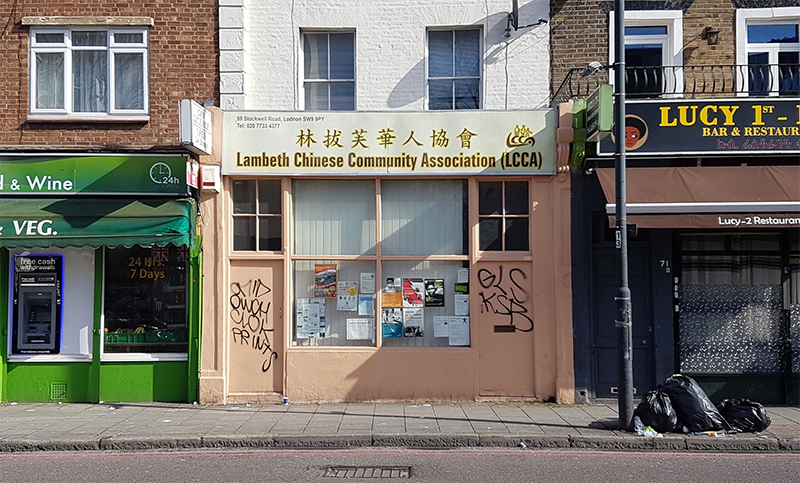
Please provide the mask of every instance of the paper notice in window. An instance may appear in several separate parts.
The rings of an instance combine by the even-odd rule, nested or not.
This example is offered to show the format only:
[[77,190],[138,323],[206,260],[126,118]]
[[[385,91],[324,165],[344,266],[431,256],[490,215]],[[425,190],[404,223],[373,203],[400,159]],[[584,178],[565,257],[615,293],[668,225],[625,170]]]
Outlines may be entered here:
[[347,340],[370,340],[374,338],[374,319],[370,318],[365,318],[353,319],[350,318],[346,319],[347,327]]
[[454,299],[455,315],[460,316],[469,316],[469,294],[464,294],[456,293],[454,295]]
[[371,294],[375,293],[376,286],[375,283],[375,273],[360,273],[360,279],[361,293],[366,294]]
[[451,316],[448,321],[449,341],[449,346],[470,346],[470,328],[469,317],[463,316]]
[[448,324],[449,316],[434,316],[433,320],[434,322],[434,337],[449,337]]

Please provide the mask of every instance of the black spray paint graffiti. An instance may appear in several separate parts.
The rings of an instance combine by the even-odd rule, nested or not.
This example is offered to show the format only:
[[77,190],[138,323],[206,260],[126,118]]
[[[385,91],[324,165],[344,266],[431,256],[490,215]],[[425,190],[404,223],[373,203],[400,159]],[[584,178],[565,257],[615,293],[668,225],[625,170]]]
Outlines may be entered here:
[[487,269],[480,269],[478,273],[478,281],[483,289],[493,289],[480,292],[481,302],[481,311],[501,316],[508,317],[509,324],[517,331],[529,332],[533,330],[533,320],[527,315],[528,309],[523,304],[528,301],[529,295],[517,280],[527,280],[527,276],[520,268],[512,268],[508,273],[508,282],[504,284],[503,275],[503,266],[499,265],[499,274],[494,273]]
[[252,280],[243,285],[235,281],[231,286],[232,295],[230,296],[231,316],[234,325],[231,330],[234,343],[238,343],[249,346],[267,356],[262,365],[262,371],[266,372],[270,369],[273,359],[277,359],[278,355],[271,347],[269,335],[274,329],[269,327],[269,312],[271,304],[264,299],[272,291],[260,280]]

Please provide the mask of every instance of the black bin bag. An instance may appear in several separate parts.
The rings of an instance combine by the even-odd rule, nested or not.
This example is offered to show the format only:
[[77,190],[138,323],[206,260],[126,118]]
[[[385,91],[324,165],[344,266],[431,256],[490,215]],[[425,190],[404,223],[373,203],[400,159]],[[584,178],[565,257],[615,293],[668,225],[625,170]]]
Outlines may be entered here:
[[760,403],[751,401],[747,399],[724,399],[717,407],[719,412],[732,428],[740,432],[759,432],[763,431],[771,424],[771,420],[763,406]]
[[644,425],[652,427],[656,432],[663,433],[673,432],[678,426],[678,420],[677,415],[667,394],[663,392],[660,387],[657,389],[647,392],[634,412],[634,417],[638,416]]
[[679,374],[675,374],[667,379],[661,387],[669,396],[678,418],[679,424],[685,427],[688,432],[715,431],[730,428],[714,405],[696,381],[689,377]]

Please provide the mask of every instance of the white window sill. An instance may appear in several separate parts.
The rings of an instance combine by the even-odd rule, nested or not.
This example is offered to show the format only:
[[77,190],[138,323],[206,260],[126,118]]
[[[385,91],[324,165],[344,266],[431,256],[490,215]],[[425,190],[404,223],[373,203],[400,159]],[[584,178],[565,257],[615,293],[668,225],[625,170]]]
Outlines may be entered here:
[[188,361],[188,354],[184,353],[117,353],[113,354],[101,354],[101,362],[145,362],[168,361]]
[[150,116],[145,114],[141,115],[116,115],[94,116],[75,116],[44,114],[27,114],[27,121],[32,122],[50,122],[69,123],[73,122],[86,123],[98,122],[96,123],[121,122],[149,122]]
[[8,362],[40,363],[61,362],[92,362],[92,354],[13,354],[8,356]]

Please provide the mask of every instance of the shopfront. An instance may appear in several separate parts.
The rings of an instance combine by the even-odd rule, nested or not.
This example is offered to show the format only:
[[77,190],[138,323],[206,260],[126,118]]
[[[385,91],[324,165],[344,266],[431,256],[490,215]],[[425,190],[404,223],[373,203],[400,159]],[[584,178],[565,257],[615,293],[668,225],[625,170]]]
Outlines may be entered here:
[[[642,134],[628,143],[627,200],[628,224],[636,225],[637,233],[629,239],[634,323],[634,378],[640,395],[674,371],[693,376],[716,403],[723,398],[748,398],[769,404],[798,403],[800,363],[800,296],[800,169],[797,156],[800,150],[796,100],[764,99],[716,102],[702,101],[670,101],[630,102],[627,108],[631,126]],[[602,160],[592,160],[596,168],[581,174],[580,200],[584,229],[592,241],[590,264],[592,287],[583,286],[597,298],[605,275],[613,282],[614,271],[605,274],[599,254],[612,253],[615,198],[615,170]],[[613,354],[593,350],[592,359],[585,358],[585,367],[595,367],[583,381],[594,388],[596,398],[613,396],[614,381],[599,369]],[[603,302],[597,302],[590,315],[594,334],[601,334]],[[613,143],[601,141],[600,154],[613,154]]]
[[213,328],[205,319],[200,397],[218,401],[269,400],[285,396],[294,401],[475,400],[483,397],[572,401],[572,350],[569,239],[569,177],[556,174],[556,111],[541,111],[402,113],[225,112],[223,116],[222,201],[218,214],[226,234],[219,244],[221,303],[204,310],[224,314],[224,322]]
[[200,284],[198,275],[200,262],[196,232],[197,205],[187,184],[187,168],[192,166],[187,156],[161,155],[3,155],[0,159],[0,294],[7,309],[2,311],[2,399],[14,401],[194,401],[197,396],[197,376]]

